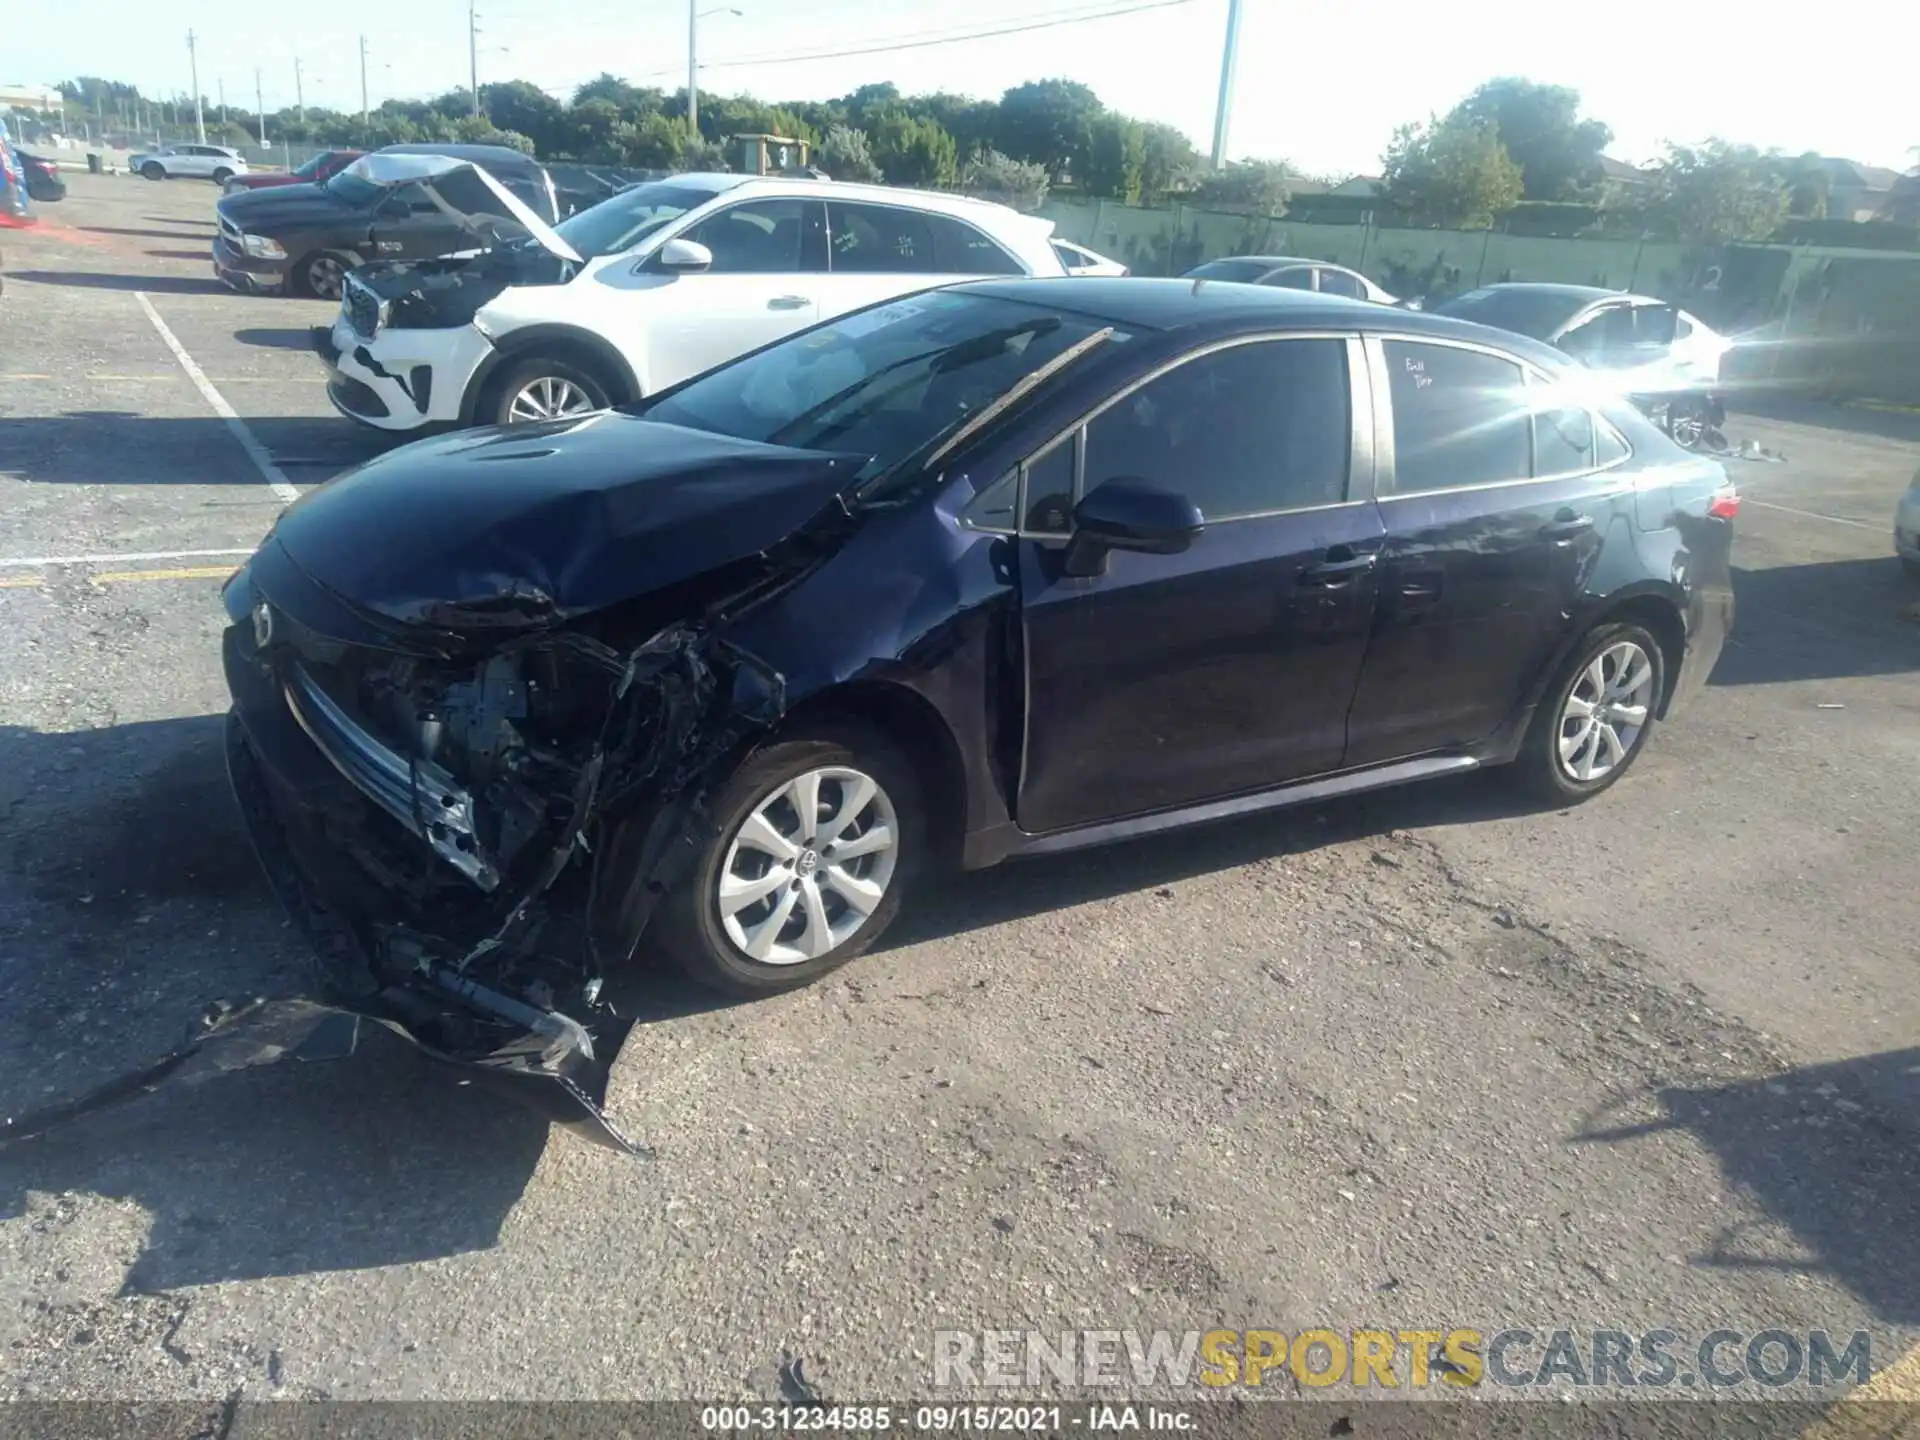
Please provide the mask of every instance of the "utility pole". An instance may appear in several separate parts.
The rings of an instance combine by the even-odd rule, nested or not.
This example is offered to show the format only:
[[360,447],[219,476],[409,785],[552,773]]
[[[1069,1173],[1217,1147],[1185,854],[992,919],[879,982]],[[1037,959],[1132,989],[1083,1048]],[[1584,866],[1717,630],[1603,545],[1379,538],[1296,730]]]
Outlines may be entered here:
[[688,115],[690,139],[696,143],[699,139],[697,87],[697,25],[699,0],[689,0],[688,43]]
[[1226,151],[1236,62],[1241,9],[1241,0],[1228,0],[1228,15],[1211,154],[1211,168],[1217,171],[1226,164]]
[[481,113],[480,99],[478,91],[477,64],[477,43],[478,27],[477,0],[469,0],[469,36],[472,115],[477,118]]
[[228,121],[227,104],[224,97],[224,78],[220,77],[217,81],[219,98],[220,122],[224,129]]
[[256,100],[259,136],[259,144],[264,148],[267,143],[266,121],[261,86],[261,69],[256,66]]
[[363,127],[369,124],[369,110],[367,76],[367,42],[364,34],[359,37],[360,69],[360,76],[362,95],[362,110],[361,115]]
[[192,78],[197,137],[198,143],[205,146],[206,140],[202,100],[197,73],[197,52],[194,34],[190,28],[187,36]]
[[296,85],[296,106],[299,119],[303,124],[305,120],[301,61],[297,54],[294,60],[294,66]]

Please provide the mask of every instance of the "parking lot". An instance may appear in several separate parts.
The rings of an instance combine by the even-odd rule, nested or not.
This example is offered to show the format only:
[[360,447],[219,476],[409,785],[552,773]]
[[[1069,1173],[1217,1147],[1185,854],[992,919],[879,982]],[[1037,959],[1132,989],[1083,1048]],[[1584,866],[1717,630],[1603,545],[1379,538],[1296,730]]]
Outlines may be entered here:
[[[1920,417],[1785,403],[1728,424],[1784,460],[1728,463],[1744,494],[1736,553],[1739,624],[1709,688],[1619,785],[1576,813],[1524,809],[1491,773],[952,879],[875,953],[796,996],[728,1006],[655,974],[613,1080],[611,1111],[649,1157],[598,1150],[456,1082],[377,1032],[348,1060],[271,1066],[164,1089],[0,1152],[0,1395],[11,1397],[781,1397],[794,1359],[830,1398],[924,1396],[937,1329],[1475,1328],[1870,1331],[1878,1383],[1919,1397],[1920,1176],[1920,595],[1891,554],[1892,506],[1920,462]],[[35,230],[0,235],[0,1116],[48,1104],[161,1055],[209,1000],[297,990],[301,956],[249,853],[222,769],[218,586],[292,497],[387,445],[332,414],[306,336],[328,305],[226,293],[211,278],[212,186],[81,175]]]

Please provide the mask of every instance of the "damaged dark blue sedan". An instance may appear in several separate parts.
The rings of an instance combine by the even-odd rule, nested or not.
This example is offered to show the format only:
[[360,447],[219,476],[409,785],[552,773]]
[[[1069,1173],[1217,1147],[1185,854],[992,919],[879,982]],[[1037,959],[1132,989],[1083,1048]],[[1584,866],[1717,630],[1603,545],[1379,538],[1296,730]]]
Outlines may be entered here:
[[709,984],[750,996],[802,985],[874,945],[923,876],[1498,763],[1560,804],[1611,786],[1711,668],[1732,619],[1728,556],[1736,496],[1716,462],[1687,453],[1544,345],[1460,322],[1316,295],[1208,281],[1082,280],[969,283],[861,311],[775,344],[624,411],[415,443],[320,487],[290,508],[226,593],[233,782],[276,890],[313,936],[327,1002],[384,1021],[439,1055],[547,1095],[552,1111],[594,1123],[624,1024],[603,1000],[602,982],[645,943]]

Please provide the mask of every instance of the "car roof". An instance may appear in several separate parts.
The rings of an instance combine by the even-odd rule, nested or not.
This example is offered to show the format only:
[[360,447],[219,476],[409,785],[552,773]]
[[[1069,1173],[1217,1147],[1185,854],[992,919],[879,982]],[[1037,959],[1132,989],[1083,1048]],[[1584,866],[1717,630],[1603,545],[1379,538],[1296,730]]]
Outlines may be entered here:
[[539,173],[543,168],[538,161],[509,147],[475,144],[421,142],[385,146],[379,153],[447,156],[485,166],[490,170],[516,168]]
[[1167,331],[1195,328],[1226,333],[1250,328],[1371,330],[1493,343],[1534,360],[1561,361],[1560,353],[1520,335],[1425,312],[1402,310],[1367,301],[1325,294],[1204,279],[1131,277],[1041,278],[968,282],[955,289],[1072,312],[1127,328]]
[[1549,282],[1501,282],[1484,286],[1475,287],[1475,291],[1522,292],[1559,296],[1572,300],[1593,301],[1608,299],[1648,299],[1622,291],[1590,286]]

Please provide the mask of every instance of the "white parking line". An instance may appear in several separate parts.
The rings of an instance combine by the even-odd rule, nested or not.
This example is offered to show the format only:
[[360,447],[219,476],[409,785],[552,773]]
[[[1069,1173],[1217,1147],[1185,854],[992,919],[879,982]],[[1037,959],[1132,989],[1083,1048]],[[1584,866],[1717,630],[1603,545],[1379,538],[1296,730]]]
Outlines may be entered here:
[[1800,517],[1821,520],[1852,527],[1878,531],[1883,527],[1865,522],[1834,516],[1801,510],[1768,502],[1756,500],[1749,495],[1742,495],[1742,505],[1772,510]]
[[291,503],[299,498],[299,490],[290,483],[267,451],[202,371],[164,322],[144,292],[135,291],[135,297],[163,340],[195,386],[232,432],[268,485],[283,502]]
[[0,558],[0,569],[40,568],[52,566],[114,564],[185,558],[214,558],[245,557],[254,554],[254,549],[231,548],[227,549],[198,549],[152,552],[120,552],[85,555],[47,556],[14,558]]

